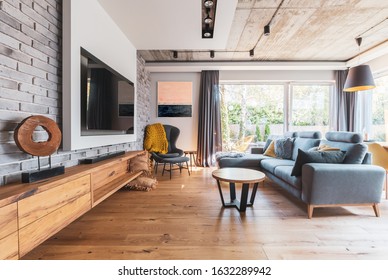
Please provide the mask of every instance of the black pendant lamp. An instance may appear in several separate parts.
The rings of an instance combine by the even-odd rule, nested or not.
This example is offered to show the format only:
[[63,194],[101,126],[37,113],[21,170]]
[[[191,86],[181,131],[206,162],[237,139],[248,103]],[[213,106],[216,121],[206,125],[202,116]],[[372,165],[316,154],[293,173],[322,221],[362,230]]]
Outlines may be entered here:
[[[372,89],[376,87],[374,81],[369,65],[359,65],[354,67],[350,68],[345,82],[343,91],[347,92],[351,92],[367,90]],[[356,39],[358,46],[360,46],[362,41],[361,37],[357,38]]]

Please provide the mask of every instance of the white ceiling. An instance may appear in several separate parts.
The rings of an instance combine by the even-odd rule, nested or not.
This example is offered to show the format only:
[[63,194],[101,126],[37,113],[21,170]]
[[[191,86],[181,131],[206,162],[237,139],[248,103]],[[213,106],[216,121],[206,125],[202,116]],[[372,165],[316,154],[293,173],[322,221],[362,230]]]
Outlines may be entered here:
[[238,0],[222,0],[217,2],[217,9],[215,30],[213,39],[202,39],[201,30],[201,20],[202,15],[201,4],[201,0],[98,0],[102,6],[135,46],[135,48],[143,50],[175,50],[194,49],[198,50],[205,49],[225,49],[226,47]]

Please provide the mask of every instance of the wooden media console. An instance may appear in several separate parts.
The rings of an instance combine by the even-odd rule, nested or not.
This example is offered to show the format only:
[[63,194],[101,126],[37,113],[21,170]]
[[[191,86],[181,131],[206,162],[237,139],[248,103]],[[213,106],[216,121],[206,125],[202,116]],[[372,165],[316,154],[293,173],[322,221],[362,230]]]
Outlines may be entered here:
[[143,155],[147,151],[131,151],[117,157],[91,164],[79,165],[65,169],[65,174],[48,179],[32,183],[16,183],[0,187],[0,259],[19,259],[34,248],[62,229],[131,181],[138,177],[143,172],[129,172],[129,160],[136,160],[136,156]]

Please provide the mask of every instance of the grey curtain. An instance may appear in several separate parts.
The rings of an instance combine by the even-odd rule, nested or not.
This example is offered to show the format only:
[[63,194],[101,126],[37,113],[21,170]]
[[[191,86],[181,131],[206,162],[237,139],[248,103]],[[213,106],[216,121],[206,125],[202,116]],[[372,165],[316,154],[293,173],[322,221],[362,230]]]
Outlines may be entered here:
[[199,119],[198,130],[197,153],[197,157],[196,164],[199,166],[208,167],[215,164],[215,153],[222,150],[221,127],[220,101],[219,84],[219,71],[202,71],[201,74],[200,90],[199,105]]
[[358,92],[344,92],[343,90],[344,84],[349,70],[340,70],[335,72],[336,87],[332,101],[332,106],[331,121],[333,130],[342,131],[357,131],[357,112]]

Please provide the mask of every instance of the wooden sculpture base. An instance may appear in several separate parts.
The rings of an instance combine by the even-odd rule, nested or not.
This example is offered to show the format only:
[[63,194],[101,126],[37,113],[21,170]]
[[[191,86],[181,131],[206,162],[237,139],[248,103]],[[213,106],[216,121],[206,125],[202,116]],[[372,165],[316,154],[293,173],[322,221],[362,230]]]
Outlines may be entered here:
[[58,166],[60,167],[56,167],[37,171],[29,172],[22,173],[22,183],[30,183],[49,178],[63,174],[64,174],[65,170],[64,166]]

